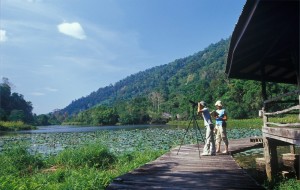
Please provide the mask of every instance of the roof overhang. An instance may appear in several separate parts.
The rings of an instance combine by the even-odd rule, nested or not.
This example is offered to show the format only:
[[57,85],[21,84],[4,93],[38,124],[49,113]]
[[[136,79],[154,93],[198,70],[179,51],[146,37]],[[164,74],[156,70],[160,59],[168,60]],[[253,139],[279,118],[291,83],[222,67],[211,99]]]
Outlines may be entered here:
[[248,0],[246,3],[234,30],[230,44],[226,68],[226,72],[229,78],[245,79],[254,80],[273,82],[297,84],[299,77],[299,24],[300,20],[299,13],[299,0],[273,0]]

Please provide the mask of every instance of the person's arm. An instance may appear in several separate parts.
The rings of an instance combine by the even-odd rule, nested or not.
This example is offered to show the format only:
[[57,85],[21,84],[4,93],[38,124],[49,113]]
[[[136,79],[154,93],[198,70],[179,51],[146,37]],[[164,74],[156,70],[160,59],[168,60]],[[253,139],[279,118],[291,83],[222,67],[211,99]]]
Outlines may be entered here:
[[215,110],[211,112],[210,113],[211,117],[215,118],[216,120],[219,116],[219,115]]
[[224,115],[222,119],[223,121],[227,121],[227,115],[225,111],[224,114]]
[[200,102],[198,102],[198,106],[197,113],[199,114],[203,112],[200,105]]

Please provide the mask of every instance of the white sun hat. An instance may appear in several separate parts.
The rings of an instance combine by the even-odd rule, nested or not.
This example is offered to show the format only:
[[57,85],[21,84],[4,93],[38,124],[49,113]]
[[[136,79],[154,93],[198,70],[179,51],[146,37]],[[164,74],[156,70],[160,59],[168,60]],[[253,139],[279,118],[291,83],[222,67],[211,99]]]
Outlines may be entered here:
[[221,100],[218,100],[215,104],[215,106],[221,106],[222,108],[222,104]]

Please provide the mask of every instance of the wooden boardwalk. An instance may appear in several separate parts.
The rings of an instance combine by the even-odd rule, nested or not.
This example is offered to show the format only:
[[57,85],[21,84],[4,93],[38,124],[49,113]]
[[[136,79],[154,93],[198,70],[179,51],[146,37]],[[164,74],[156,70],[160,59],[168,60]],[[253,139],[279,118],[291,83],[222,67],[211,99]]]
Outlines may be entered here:
[[[180,150],[177,156],[178,147],[173,149],[159,158],[115,179],[107,188],[107,190],[124,189],[132,190],[133,189],[163,189],[167,190],[198,189],[211,189],[209,190],[217,189],[221,190],[228,189],[264,189],[259,185],[242,169],[236,163],[231,155],[218,154],[215,156],[203,156],[199,157],[198,145],[185,145],[180,148]],[[229,151],[233,153],[257,147],[262,147],[262,144],[258,142],[250,142],[249,138],[246,139],[230,140]],[[203,144],[200,144],[200,150],[202,153]]]

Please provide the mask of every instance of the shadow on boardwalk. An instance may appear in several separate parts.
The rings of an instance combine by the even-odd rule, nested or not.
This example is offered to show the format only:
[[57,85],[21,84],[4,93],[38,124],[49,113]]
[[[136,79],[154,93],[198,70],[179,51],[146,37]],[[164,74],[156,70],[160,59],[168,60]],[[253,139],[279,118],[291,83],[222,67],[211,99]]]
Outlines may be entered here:
[[[163,155],[154,161],[144,165],[143,166],[117,178],[107,187],[108,190],[117,189],[164,189],[168,190],[179,189],[264,189],[260,185],[253,180],[245,171],[238,166],[231,155],[219,154],[215,156],[203,156],[199,157],[198,145],[183,145],[177,156],[178,147],[173,149],[169,152]],[[248,137],[247,139],[231,140],[230,143],[230,152],[233,153],[256,147],[262,147],[261,143],[252,143]],[[202,151],[203,145],[202,143],[200,146],[200,151]]]

